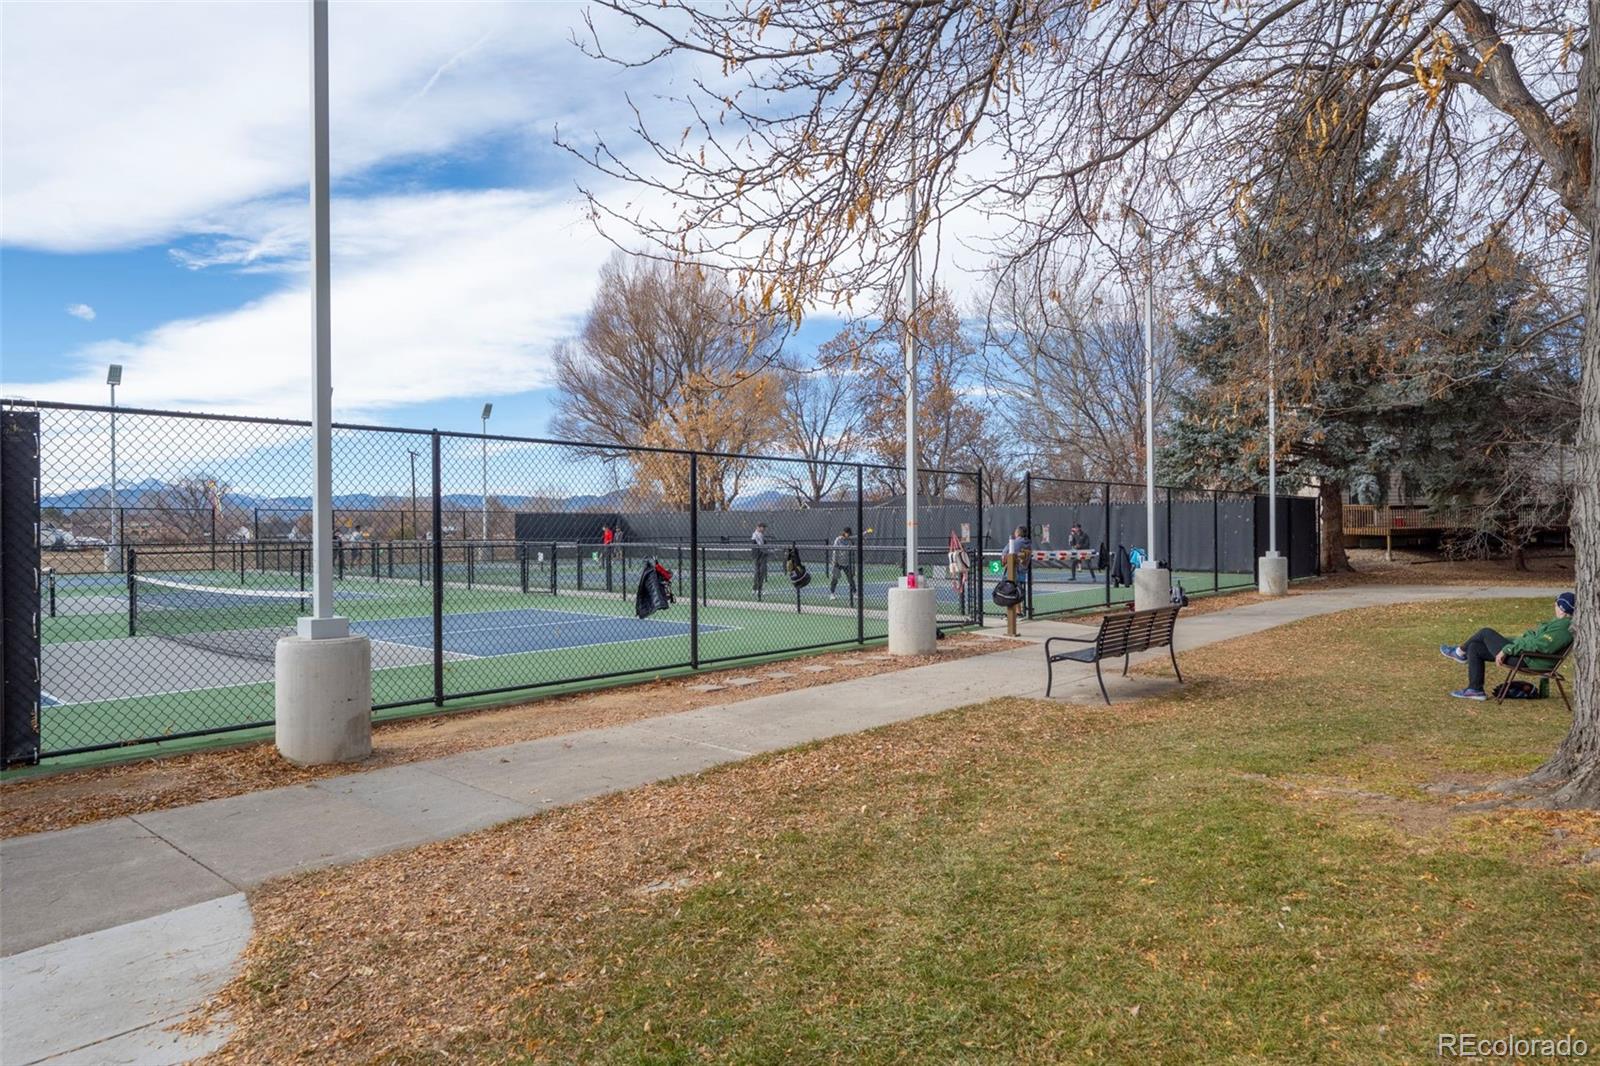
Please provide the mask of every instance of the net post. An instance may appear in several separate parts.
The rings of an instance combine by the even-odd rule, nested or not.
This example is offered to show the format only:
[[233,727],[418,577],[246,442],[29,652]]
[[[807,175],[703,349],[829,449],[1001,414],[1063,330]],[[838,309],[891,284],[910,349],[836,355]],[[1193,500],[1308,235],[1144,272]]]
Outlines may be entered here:
[[246,554],[245,547],[242,543],[237,546],[238,573],[240,586],[244,587],[246,583]]
[[704,546],[698,546],[696,553],[699,557],[699,566],[701,583],[700,588],[703,606],[709,606],[709,577],[706,565],[705,550]]
[[128,600],[128,635],[131,639],[137,635],[137,594],[136,587],[137,559],[137,550],[130,549],[127,554],[126,571],[126,577]]
[[558,563],[557,550],[558,542],[551,541],[549,558],[550,566],[550,594],[554,597],[558,595]]
[[56,601],[57,591],[56,572],[53,567],[46,569],[45,573],[48,586],[49,616],[53,618],[57,616],[57,605]]
[[[698,521],[698,452],[690,452],[688,474],[688,496],[690,553],[691,567],[688,584],[690,592],[690,667],[698,670],[700,665],[699,627],[699,599],[694,594],[699,576],[695,562],[697,554],[694,550],[699,538]],[[681,545],[679,552],[681,568]]]
[[[125,508],[119,505],[117,509],[117,549],[119,561],[126,551]],[[125,563],[118,564],[125,567]]]
[[855,466],[856,495],[855,504],[855,528],[858,540],[855,549],[857,595],[856,600],[857,644],[865,644],[864,610],[865,592],[865,568],[864,564],[865,538],[863,495],[863,467],[858,462]]
[[441,439],[438,430],[431,431],[432,498],[432,617],[434,706],[442,706],[444,701],[443,615],[444,610],[442,485],[441,480]]
[[470,591],[473,587],[475,582],[475,561],[477,553],[469,546],[466,551],[466,586]]
[[217,570],[217,531],[216,527],[217,511],[217,501],[213,497],[210,515],[210,531],[209,535],[210,549],[210,564],[212,572]]

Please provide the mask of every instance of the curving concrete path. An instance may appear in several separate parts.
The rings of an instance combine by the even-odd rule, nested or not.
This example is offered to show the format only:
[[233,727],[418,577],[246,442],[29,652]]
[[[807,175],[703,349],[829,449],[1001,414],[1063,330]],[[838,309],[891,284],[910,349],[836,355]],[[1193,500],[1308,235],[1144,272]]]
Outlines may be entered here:
[[[509,745],[0,842],[0,1066],[42,1063],[159,1063],[188,1061],[215,1046],[226,1035],[180,1036],[166,1028],[201,1004],[227,981],[250,934],[250,916],[243,892],[275,877],[322,866],[345,864],[521,818],[558,806],[821,739],[853,733],[1002,696],[1042,696],[1044,676],[1038,650],[1030,647],[866,677],[630,723]],[[1314,591],[1181,620],[1177,640],[1179,651],[1350,608],[1429,600],[1550,595],[1555,588],[1394,586]],[[1056,697],[1075,702],[1100,702],[1091,666],[1057,671]],[[1107,676],[1113,700],[1168,688],[1172,681],[1121,677]],[[1063,631],[1059,622],[1023,622],[1020,635],[1033,643]]]

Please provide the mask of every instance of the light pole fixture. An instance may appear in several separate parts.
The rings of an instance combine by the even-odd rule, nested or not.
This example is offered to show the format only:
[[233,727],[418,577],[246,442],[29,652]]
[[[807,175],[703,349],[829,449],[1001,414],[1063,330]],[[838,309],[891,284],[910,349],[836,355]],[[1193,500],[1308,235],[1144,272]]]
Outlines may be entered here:
[[110,397],[110,511],[109,515],[106,560],[108,567],[120,570],[119,503],[116,440],[116,389],[122,380],[123,368],[121,364],[111,363],[108,368],[106,383],[109,387]]
[[482,480],[481,509],[481,524],[480,539],[487,542],[488,538],[487,475],[487,422],[492,414],[493,402],[484,404],[480,417],[482,432],[481,472]]
[[420,453],[413,449],[408,449],[407,453],[410,459],[411,489],[411,506],[412,540],[420,540],[420,530],[418,525],[417,510],[416,463]]

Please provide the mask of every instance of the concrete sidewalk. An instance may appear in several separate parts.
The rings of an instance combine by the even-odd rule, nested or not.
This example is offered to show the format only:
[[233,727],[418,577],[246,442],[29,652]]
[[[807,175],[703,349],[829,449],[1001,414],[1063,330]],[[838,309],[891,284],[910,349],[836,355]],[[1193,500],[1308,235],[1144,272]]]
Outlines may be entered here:
[[[191,1009],[223,982],[248,931],[248,910],[241,902],[217,904],[272,878],[316,867],[347,863],[488,827],[558,806],[825,738],[861,731],[1002,696],[1042,696],[1044,676],[1039,650],[1030,647],[872,676],[635,722],[324,780],[0,842],[0,989],[8,1017],[0,1052],[3,1065],[49,1061],[178,1061],[205,1049],[175,1042],[157,1024]],[[1430,599],[1554,595],[1556,589],[1369,587],[1307,593],[1184,619],[1177,630],[1179,651],[1344,609]],[[73,990],[94,988],[92,981],[62,982],[59,974],[86,959],[135,957],[155,949],[177,974],[167,981],[143,982],[142,994],[120,1001],[96,992],[92,1010],[72,1015]],[[1056,694],[1067,701],[1101,702],[1091,666],[1058,672]],[[1114,700],[1169,687],[1170,681],[1119,678],[1113,670],[1107,678]],[[1022,637],[1034,642],[1064,630],[1058,622],[1035,622],[1022,625]],[[57,1018],[60,1025],[17,1027],[9,1022],[31,1016]]]

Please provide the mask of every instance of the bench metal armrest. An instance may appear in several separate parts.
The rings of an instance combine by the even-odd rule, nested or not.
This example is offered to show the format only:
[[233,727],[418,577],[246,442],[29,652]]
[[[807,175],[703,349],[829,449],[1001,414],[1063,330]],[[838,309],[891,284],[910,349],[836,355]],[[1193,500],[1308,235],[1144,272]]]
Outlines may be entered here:
[[1048,655],[1050,646],[1053,642],[1060,641],[1065,641],[1094,644],[1097,638],[1092,638],[1065,636],[1057,636],[1049,638],[1045,641],[1045,649]]

